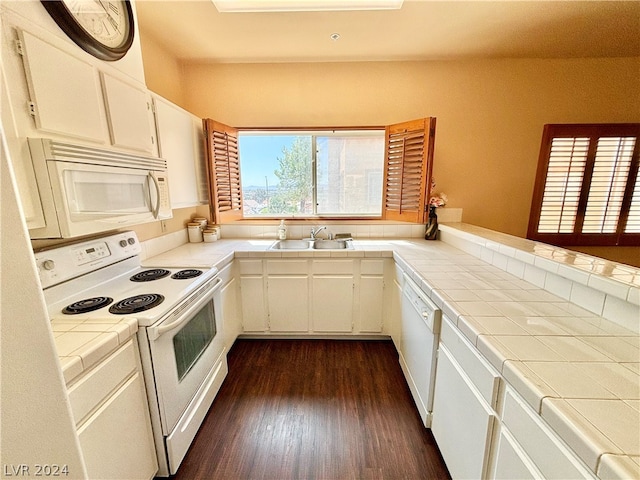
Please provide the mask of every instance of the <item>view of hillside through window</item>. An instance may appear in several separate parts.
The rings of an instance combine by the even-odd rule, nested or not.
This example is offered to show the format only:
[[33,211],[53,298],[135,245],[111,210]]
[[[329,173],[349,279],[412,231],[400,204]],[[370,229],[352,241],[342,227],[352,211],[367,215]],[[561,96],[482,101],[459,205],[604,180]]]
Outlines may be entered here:
[[301,217],[319,215],[352,216],[380,216],[382,207],[382,189],[384,154],[384,130],[368,130],[364,131],[310,132],[240,132],[239,137],[240,164],[244,205],[243,216],[248,217],[272,216]]

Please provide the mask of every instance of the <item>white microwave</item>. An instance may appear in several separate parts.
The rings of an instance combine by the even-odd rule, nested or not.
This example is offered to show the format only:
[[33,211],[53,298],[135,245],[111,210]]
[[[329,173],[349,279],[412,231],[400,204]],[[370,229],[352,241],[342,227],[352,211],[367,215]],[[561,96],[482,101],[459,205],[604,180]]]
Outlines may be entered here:
[[46,222],[46,227],[29,230],[32,238],[69,238],[117,229],[143,223],[171,218],[172,214],[170,203],[166,160],[155,157],[142,156],[123,152],[41,138],[29,138],[28,142]]

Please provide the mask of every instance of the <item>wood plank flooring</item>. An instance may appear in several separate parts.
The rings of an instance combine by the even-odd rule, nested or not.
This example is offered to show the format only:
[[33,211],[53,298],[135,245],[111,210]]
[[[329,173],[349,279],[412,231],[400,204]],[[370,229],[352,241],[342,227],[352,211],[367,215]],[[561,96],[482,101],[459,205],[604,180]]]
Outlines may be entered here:
[[260,340],[238,339],[228,355],[229,373],[192,446],[175,476],[176,480],[219,479],[257,480],[318,479],[445,479],[450,478],[430,431],[423,427],[400,368],[395,347],[388,340]]

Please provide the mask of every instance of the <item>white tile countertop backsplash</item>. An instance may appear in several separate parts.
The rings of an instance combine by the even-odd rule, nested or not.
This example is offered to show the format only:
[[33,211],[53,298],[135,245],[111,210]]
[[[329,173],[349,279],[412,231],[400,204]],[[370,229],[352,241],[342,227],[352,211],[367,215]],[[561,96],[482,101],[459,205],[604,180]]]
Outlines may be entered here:
[[391,256],[421,287],[486,358],[592,470],[602,478],[640,478],[640,269],[464,224],[441,225],[440,241],[424,241],[411,231],[408,238],[355,238],[353,251],[268,251],[275,237],[229,239],[230,230],[223,227],[221,241],[210,243],[188,244],[182,232],[143,243],[146,266],[223,266],[235,257],[348,257]]

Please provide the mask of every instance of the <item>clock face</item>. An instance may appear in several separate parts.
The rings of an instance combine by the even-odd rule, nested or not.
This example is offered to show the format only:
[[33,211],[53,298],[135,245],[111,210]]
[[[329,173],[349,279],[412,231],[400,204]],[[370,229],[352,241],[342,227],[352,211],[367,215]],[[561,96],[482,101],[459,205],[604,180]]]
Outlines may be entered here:
[[132,44],[134,30],[132,9],[128,1],[124,0],[42,0],[41,3],[66,34],[77,44],[87,52],[101,59],[111,61],[116,60],[124,56]]

